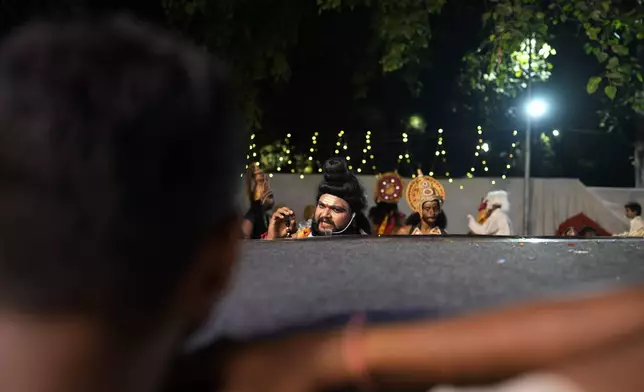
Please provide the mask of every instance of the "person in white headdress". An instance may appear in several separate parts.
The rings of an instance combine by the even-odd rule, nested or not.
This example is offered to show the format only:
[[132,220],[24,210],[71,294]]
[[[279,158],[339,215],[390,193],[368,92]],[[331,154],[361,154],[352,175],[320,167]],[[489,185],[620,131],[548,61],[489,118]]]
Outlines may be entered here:
[[509,213],[510,205],[507,192],[503,191],[494,191],[487,194],[485,201],[488,212],[488,217],[483,224],[479,224],[472,215],[468,215],[468,225],[471,232],[477,235],[509,236],[513,235],[512,224],[508,214]]

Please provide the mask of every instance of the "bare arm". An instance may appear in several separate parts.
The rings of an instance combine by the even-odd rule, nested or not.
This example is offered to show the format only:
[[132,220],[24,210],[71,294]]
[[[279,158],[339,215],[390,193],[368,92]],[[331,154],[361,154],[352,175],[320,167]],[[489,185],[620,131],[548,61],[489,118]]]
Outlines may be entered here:
[[473,219],[475,218],[468,216],[469,221],[468,224],[469,229],[475,234],[480,235],[489,234],[495,231],[497,222],[496,223],[495,217],[490,216],[483,224],[480,224]]
[[640,336],[634,339],[625,341],[620,344],[603,350],[599,350],[587,356],[570,361],[562,365],[554,367],[552,373],[561,375],[570,380],[585,392],[611,392],[615,391],[626,392],[637,392],[644,391],[644,377],[642,373],[644,366],[644,337]]
[[644,286],[638,288],[578,299],[542,302],[432,323],[426,322],[369,329],[366,335],[366,356],[369,369],[378,380],[413,380],[430,382],[481,381],[504,378],[545,366],[596,348],[603,347],[637,336],[644,336]]
[[[636,288],[586,297],[557,301],[541,301],[505,309],[439,321],[427,321],[365,328],[363,339],[363,355],[369,374],[379,385],[396,387],[407,386],[427,386],[440,383],[458,384],[471,383],[486,383],[553,366],[564,361],[602,349],[614,347],[625,341],[644,338],[644,285]],[[245,363],[265,363],[269,368],[277,362],[277,358],[304,368],[303,372],[294,372],[288,365],[282,370],[272,368],[266,377],[257,380],[259,386],[280,383],[291,377],[309,375],[305,383],[314,384],[309,390],[342,387],[353,383],[353,376],[347,369],[344,347],[346,335],[340,330],[321,333],[299,335],[284,340],[252,345],[238,353],[230,368],[228,383],[235,386],[237,377],[247,382],[247,372],[233,372]]]

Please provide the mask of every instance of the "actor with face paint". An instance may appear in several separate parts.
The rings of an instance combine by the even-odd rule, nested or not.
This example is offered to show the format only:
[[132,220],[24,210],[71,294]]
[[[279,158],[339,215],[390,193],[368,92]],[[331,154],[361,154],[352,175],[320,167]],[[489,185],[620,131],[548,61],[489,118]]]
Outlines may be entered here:
[[419,176],[409,183],[406,192],[406,199],[411,209],[417,213],[420,218],[418,223],[405,226],[398,231],[398,235],[442,235],[446,234],[440,223],[441,217],[444,216],[442,210],[442,206],[445,200],[445,192],[443,187],[438,181],[431,177],[425,176],[419,171]]
[[319,186],[317,197],[317,203],[311,227],[297,231],[295,214],[288,206],[277,210],[270,219],[268,231],[263,238],[270,240],[284,238],[305,238],[317,236],[340,235],[367,235],[371,233],[370,223],[363,212],[367,204],[364,188],[355,175],[348,170],[346,161],[341,158],[331,158],[325,162],[323,170],[324,179]]

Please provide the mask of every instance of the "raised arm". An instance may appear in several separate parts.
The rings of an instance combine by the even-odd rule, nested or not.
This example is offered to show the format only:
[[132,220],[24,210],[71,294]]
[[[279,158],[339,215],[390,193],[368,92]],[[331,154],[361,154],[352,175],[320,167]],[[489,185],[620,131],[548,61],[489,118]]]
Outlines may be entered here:
[[481,235],[489,234],[494,232],[499,228],[495,227],[497,226],[496,216],[490,216],[483,224],[479,224],[471,215],[468,215],[468,227],[474,234]]

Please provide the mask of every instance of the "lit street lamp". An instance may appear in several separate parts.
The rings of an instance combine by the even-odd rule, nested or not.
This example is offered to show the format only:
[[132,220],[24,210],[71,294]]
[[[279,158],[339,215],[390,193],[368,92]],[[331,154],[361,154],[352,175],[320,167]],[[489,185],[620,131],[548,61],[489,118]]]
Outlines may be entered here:
[[558,137],[560,134],[559,130],[556,129],[552,131],[552,133],[554,137]]
[[545,101],[538,99],[530,100],[526,106],[526,111],[529,117],[533,118],[537,118],[541,117],[546,113],[547,109],[547,105]]
[[548,105],[543,99],[531,99],[531,89],[529,89],[529,100],[525,106],[526,118],[525,150],[524,175],[524,190],[523,223],[523,234],[527,236],[529,233],[529,223],[531,208],[530,191],[531,147],[532,119],[537,119],[543,116],[548,111]]

